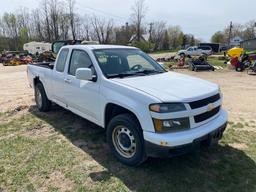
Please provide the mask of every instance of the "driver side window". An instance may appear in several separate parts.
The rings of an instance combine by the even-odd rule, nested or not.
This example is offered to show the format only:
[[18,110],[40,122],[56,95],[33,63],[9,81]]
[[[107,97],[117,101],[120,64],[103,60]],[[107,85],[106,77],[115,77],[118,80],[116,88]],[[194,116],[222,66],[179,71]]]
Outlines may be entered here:
[[89,56],[85,51],[79,50],[73,50],[71,57],[68,73],[69,74],[75,76],[76,70],[79,68],[88,68],[92,67],[92,62]]

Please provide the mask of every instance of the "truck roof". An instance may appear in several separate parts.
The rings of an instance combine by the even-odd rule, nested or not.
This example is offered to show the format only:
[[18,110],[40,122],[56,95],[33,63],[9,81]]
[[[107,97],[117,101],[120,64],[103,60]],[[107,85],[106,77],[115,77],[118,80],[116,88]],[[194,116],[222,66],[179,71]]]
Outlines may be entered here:
[[63,47],[69,48],[73,48],[82,49],[84,48],[92,50],[101,49],[137,49],[139,48],[129,46],[115,45],[68,45]]

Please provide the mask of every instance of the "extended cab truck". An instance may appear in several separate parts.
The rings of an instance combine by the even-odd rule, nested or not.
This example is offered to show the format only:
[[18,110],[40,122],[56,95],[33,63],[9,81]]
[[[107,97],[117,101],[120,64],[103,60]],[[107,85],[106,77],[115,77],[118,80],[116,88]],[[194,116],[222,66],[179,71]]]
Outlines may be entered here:
[[195,47],[190,47],[185,50],[182,50],[178,51],[178,55],[193,56],[198,56],[203,54],[207,55],[211,55],[212,54],[212,50],[211,47],[207,46],[201,47],[193,46]]
[[157,157],[162,156],[168,157],[181,154],[189,151],[195,147],[215,143],[221,138],[226,126],[227,118],[227,112],[221,107],[222,101],[222,95],[218,85],[196,78],[172,72],[165,71],[157,62],[137,48],[123,46],[101,45],[73,45],[62,47],[54,64],[28,64],[28,77],[30,85],[34,88],[36,104],[40,111],[48,111],[53,102],[81,116],[106,129],[107,140],[111,149],[118,160],[127,165],[137,165],[141,163],[149,156]]

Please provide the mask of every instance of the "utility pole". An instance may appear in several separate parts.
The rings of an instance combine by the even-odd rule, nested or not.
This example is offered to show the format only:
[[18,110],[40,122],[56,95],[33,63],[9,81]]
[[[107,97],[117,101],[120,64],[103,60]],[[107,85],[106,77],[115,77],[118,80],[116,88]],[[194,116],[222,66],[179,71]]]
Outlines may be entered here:
[[233,24],[231,20],[230,24],[229,31],[228,43],[229,47],[231,42],[230,43],[231,39],[232,33]]
[[152,42],[152,33],[153,27],[153,23],[148,24],[150,25],[149,34],[149,42]]
[[130,40],[129,37],[129,24],[127,21],[125,24],[125,33],[126,43],[128,44]]

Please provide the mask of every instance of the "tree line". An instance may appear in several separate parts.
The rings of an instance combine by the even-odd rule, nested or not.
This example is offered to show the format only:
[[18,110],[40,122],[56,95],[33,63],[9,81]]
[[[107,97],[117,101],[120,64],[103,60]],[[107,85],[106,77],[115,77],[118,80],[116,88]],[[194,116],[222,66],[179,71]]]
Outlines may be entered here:
[[[76,0],[41,0],[39,7],[31,11],[26,8],[21,8],[14,12],[8,13],[4,13],[0,18],[0,50],[22,50],[24,43],[32,41],[37,41],[52,42],[58,40],[76,39],[97,41],[102,44],[120,44],[127,45],[131,43],[136,46],[140,47],[146,51],[152,50],[173,49],[184,47],[187,45],[194,45],[199,42],[192,34],[184,34],[180,26],[169,26],[163,21],[154,21],[149,24],[146,21],[146,14],[148,10],[144,0],[137,0],[131,9],[130,18],[127,18],[127,22],[122,26],[115,25],[115,20],[93,14],[91,15],[81,15],[76,12]],[[134,37],[133,42],[129,41]],[[146,35],[148,38],[144,38]]]
[[215,43],[219,43],[228,45],[229,44],[231,39],[237,36],[238,36],[244,40],[256,38],[256,20],[252,20],[244,24],[241,24],[237,23],[233,24],[232,23],[224,28],[222,31],[217,31],[216,34],[215,32],[211,38],[211,42]]

